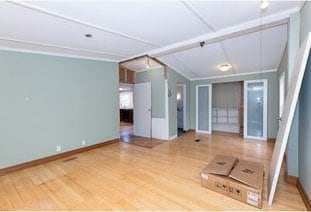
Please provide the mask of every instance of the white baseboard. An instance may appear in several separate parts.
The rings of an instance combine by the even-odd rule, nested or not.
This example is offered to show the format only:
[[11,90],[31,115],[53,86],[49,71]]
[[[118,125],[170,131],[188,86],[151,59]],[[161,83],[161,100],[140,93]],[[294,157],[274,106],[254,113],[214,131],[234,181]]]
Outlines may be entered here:
[[169,140],[173,140],[177,138],[177,135],[173,135],[175,136],[171,136],[169,139]]

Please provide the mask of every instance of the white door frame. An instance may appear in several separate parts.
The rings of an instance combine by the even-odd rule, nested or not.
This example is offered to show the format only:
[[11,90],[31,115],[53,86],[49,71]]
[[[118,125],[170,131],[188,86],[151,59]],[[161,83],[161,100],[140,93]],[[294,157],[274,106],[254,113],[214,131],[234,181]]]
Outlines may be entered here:
[[186,120],[187,108],[187,87],[186,89],[187,85],[185,84],[183,84],[183,130],[186,130],[187,129],[186,124],[187,124]]
[[[196,132],[203,133],[211,134],[212,130],[212,84],[206,84],[202,85],[197,85],[196,88]],[[198,100],[198,91],[200,87],[208,87],[209,89],[209,130],[207,131],[203,131],[198,129],[198,122],[199,112],[198,107],[199,109]]]
[[[244,138],[260,140],[262,140],[266,141],[267,139],[267,97],[268,83],[267,79],[262,79],[260,80],[248,80],[244,81]],[[258,82],[263,82],[264,90],[264,95],[263,115],[263,137],[252,136],[248,136],[247,133],[247,105],[248,101],[247,94],[247,87],[249,83],[255,83]]]
[[[182,95],[183,101],[183,130],[187,130],[186,124],[187,124],[186,120],[187,108],[187,87],[185,86],[188,86],[184,83],[182,84],[177,85],[177,89],[178,87],[182,87],[183,89]],[[178,113],[177,115],[177,126],[178,124]]]
[[285,72],[282,72],[279,77],[279,121],[282,118],[284,105],[285,101]]

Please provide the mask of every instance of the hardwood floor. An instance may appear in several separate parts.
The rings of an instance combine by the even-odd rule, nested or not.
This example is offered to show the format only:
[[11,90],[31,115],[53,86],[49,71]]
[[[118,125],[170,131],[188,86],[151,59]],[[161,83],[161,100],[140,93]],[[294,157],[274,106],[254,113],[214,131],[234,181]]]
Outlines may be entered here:
[[134,136],[133,133],[133,126],[120,126],[120,141],[123,142],[134,145],[136,145],[147,148],[152,148],[156,146],[161,144],[167,141],[157,139],[140,137],[138,136]]
[[[272,207],[267,206],[267,176],[274,143],[248,140],[220,135],[206,135],[189,132],[172,141],[166,142],[151,149],[141,147],[120,142],[79,154],[65,159],[59,160],[13,173],[0,177],[0,210],[7,210],[259,210],[255,208],[202,187],[200,185],[199,173],[212,158],[218,154],[232,155],[240,158],[264,163],[266,171],[264,193],[263,210],[306,210],[303,202],[296,187],[285,183],[283,175],[280,177],[275,200]],[[201,138],[201,142],[193,142],[196,137]]]

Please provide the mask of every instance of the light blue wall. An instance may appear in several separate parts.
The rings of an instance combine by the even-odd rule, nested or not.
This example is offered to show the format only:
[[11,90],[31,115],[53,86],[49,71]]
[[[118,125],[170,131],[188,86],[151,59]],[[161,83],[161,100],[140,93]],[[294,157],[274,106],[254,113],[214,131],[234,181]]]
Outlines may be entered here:
[[41,55],[0,51],[0,99],[1,103],[0,118],[0,168],[2,168],[56,154],[56,146],[61,144],[63,152],[82,147],[82,140],[86,141],[88,145],[119,138],[118,109],[118,64],[109,62],[94,61]]
[[190,117],[190,128],[195,130],[196,116],[196,93],[195,95],[196,89],[196,85],[210,84],[217,83],[231,82],[248,80],[263,79],[268,79],[268,138],[276,138],[278,127],[278,122],[275,120],[278,116],[278,87],[277,72],[268,72],[270,73],[254,74],[244,75],[238,76],[226,77],[213,79],[201,80],[191,81],[191,101],[190,110],[191,108]]
[[[298,140],[299,118],[299,103],[298,101],[296,108],[294,117],[289,135],[287,148],[286,152],[287,162],[287,171],[288,175],[293,176],[298,176]],[[288,64],[286,77],[287,79],[287,86],[289,86],[291,80],[291,76],[293,71],[293,67],[295,60],[296,54],[299,48],[300,22],[300,13],[298,12],[291,15],[289,19],[288,34]]]
[[[163,68],[155,69],[136,73],[136,83],[145,82],[151,82],[152,86],[152,118],[165,118],[165,82]],[[190,92],[190,87],[189,80],[184,77],[169,67],[168,89],[172,90],[171,91],[171,97],[169,97],[169,137],[177,135],[177,83],[180,82],[187,84],[187,96]],[[185,129],[189,129],[189,125],[190,115],[189,108],[186,113],[186,124]],[[191,107],[190,106],[190,98],[187,98],[187,108]]]
[[155,118],[165,118],[165,95],[164,97],[165,89],[165,82],[163,68],[158,68],[160,69],[155,69],[136,73],[136,83],[149,82],[151,82],[152,102],[152,117]]
[[[298,158],[299,164],[298,171],[299,181],[302,186],[308,195],[309,199],[311,199],[311,144],[310,140],[311,136],[311,112],[310,108],[311,102],[311,58],[309,54],[308,64],[305,72],[304,81],[303,79],[302,88],[300,94],[299,102],[300,102],[299,108],[300,112],[299,123],[299,144],[298,148],[299,154]],[[311,2],[307,2],[302,9],[301,14],[301,24],[300,43],[302,43],[306,37],[311,31]]]
[[190,81],[172,69],[169,69],[169,74],[168,87],[171,91],[172,94],[169,98],[169,133],[170,137],[173,136],[177,135],[177,86],[178,82],[186,84],[186,90],[187,88],[186,97],[186,106],[187,104],[186,111],[186,124],[184,127],[185,130],[189,129],[190,112],[189,107],[190,109],[190,100],[189,96],[190,92]]

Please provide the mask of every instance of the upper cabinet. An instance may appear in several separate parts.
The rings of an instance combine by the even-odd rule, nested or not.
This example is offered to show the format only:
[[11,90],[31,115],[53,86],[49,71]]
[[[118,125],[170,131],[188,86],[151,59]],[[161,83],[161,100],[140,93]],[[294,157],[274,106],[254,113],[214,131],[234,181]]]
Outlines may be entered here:
[[122,66],[120,66],[119,69],[119,82],[126,83],[135,83],[136,78],[136,74],[135,71],[130,70]]

